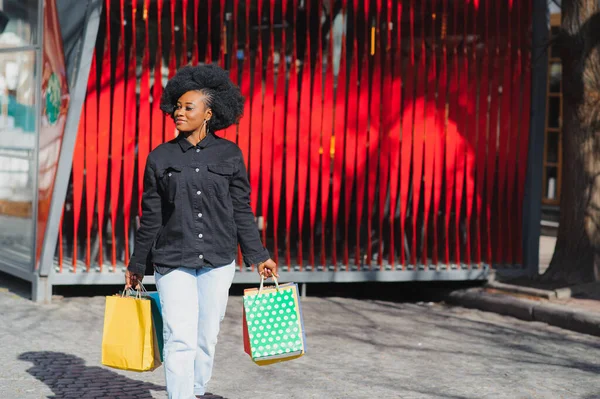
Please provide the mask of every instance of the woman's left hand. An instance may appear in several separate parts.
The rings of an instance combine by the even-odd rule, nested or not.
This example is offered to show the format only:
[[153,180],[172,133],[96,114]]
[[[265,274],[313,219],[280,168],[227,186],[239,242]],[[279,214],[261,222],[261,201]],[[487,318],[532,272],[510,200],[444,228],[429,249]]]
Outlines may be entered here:
[[267,279],[273,277],[273,276],[277,278],[279,277],[278,273],[277,272],[278,268],[276,263],[271,259],[268,259],[268,260],[258,265],[258,273],[262,276]]

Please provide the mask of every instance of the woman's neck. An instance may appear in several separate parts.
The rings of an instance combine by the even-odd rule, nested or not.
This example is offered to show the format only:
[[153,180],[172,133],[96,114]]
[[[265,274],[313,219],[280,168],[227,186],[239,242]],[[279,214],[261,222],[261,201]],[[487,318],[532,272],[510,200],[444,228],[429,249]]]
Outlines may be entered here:
[[186,137],[186,138],[191,144],[195,146],[207,136],[206,129],[201,128],[196,131],[190,132],[183,132],[183,133]]

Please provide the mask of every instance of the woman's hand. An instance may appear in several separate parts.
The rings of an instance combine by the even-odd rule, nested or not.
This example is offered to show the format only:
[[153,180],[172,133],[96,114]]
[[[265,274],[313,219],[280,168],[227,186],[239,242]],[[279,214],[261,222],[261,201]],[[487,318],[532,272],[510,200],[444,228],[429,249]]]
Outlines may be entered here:
[[140,283],[142,282],[144,275],[140,274],[133,273],[128,270],[126,270],[125,275],[125,290],[130,289],[135,288],[133,289],[139,290],[140,288]]
[[258,273],[266,279],[270,278],[274,276],[274,277],[278,278],[279,276],[277,272],[278,268],[277,264],[271,259],[268,259],[268,260],[258,265]]

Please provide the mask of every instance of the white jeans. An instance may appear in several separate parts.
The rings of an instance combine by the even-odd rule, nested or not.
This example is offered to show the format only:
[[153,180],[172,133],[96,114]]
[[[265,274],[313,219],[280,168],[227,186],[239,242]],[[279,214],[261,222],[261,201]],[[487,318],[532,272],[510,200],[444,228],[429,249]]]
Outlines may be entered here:
[[164,361],[167,389],[169,399],[190,399],[205,393],[207,384],[211,378],[216,344],[221,322],[225,315],[229,291],[235,272],[235,261],[228,265],[213,269],[209,268],[199,269],[180,267],[165,275],[155,274],[156,283],[160,298],[164,329]]

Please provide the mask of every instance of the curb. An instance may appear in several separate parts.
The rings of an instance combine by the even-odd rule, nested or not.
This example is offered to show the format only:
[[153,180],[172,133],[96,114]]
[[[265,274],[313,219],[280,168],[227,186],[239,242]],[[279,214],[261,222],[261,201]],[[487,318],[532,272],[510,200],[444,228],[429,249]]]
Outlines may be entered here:
[[600,314],[586,311],[570,309],[563,306],[502,295],[484,292],[477,289],[453,291],[446,296],[446,302],[456,305],[467,307],[514,317],[526,321],[537,321],[546,323],[550,325],[585,334],[600,336]]
[[554,289],[551,290],[534,288],[523,286],[499,282],[500,281],[489,281],[486,285],[486,287],[509,293],[523,294],[542,298],[550,300],[559,299],[567,299],[579,294],[586,293],[586,291],[590,291],[597,292],[600,288],[600,282],[594,282]]
[[546,290],[520,286],[503,283],[495,281],[487,283],[487,287],[507,292],[528,295],[539,297],[547,299],[556,299],[558,296],[555,290]]

